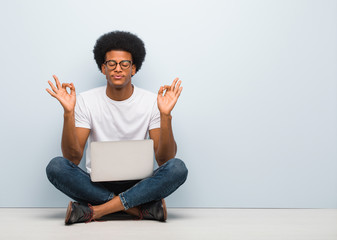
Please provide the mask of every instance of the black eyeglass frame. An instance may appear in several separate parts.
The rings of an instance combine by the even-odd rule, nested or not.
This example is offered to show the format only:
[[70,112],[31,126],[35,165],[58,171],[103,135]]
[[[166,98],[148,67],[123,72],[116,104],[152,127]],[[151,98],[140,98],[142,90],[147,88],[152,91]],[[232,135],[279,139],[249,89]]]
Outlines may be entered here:
[[[110,69],[113,70],[115,70],[117,67],[118,64],[122,70],[125,70],[131,67],[129,66],[132,66],[132,61],[128,60],[123,60],[118,63],[116,61],[112,60],[108,60],[103,63]],[[130,65],[127,67],[122,66],[121,63],[125,63],[123,62],[128,62]],[[110,62],[111,62],[115,64],[115,67],[113,67],[108,64]]]

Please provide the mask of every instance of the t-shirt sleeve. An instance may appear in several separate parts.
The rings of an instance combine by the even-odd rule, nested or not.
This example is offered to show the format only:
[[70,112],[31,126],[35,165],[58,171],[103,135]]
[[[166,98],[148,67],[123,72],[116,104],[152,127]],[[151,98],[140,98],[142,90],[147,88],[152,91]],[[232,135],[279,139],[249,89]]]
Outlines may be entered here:
[[160,112],[158,108],[157,101],[155,101],[155,102],[152,109],[151,117],[149,126],[149,130],[157,128],[160,128]]
[[87,107],[85,104],[83,97],[81,95],[77,95],[76,99],[75,112],[75,126],[78,127],[91,129],[91,120],[88,108]]

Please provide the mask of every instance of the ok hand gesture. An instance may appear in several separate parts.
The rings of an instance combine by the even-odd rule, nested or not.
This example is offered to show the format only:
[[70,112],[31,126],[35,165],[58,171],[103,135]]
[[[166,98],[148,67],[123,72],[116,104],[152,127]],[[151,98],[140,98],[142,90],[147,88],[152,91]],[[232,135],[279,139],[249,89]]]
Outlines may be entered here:
[[161,114],[170,115],[170,114],[176,103],[178,99],[183,88],[181,86],[180,88],[181,82],[179,78],[175,78],[171,86],[167,85],[163,86],[161,86],[158,92],[157,101],[159,110]]
[[[54,80],[55,78],[56,88],[51,81],[48,81],[48,82],[50,86],[53,91],[47,88],[46,90],[51,96],[56,98],[61,104],[64,109],[65,113],[69,113],[74,111],[76,101],[76,97],[75,88],[73,84],[74,83],[63,83],[61,87],[61,85],[58,79],[54,74],[53,76]],[[70,95],[67,91],[67,88],[71,89],[70,90]]]

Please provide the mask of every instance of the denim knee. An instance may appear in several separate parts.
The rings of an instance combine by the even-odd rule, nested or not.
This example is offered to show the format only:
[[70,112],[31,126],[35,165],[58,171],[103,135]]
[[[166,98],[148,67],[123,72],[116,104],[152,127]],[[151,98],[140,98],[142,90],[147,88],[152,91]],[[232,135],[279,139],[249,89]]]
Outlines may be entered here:
[[69,165],[70,161],[62,157],[54,157],[49,163],[46,168],[46,173],[48,178],[52,183],[52,179],[56,178],[64,169],[66,165]]
[[170,159],[167,163],[172,171],[171,171],[175,179],[181,183],[182,184],[186,181],[188,173],[188,170],[185,164],[182,160],[177,158],[172,158],[174,159]]

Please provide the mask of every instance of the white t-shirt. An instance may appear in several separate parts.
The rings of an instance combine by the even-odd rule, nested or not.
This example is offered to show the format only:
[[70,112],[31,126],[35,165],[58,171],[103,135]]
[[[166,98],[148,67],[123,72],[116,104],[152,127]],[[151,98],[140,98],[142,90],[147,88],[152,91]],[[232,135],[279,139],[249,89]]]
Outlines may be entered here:
[[134,90],[131,97],[122,101],[115,101],[109,98],[106,94],[106,86],[100,87],[81,93],[77,96],[75,110],[75,126],[78,127],[91,129],[88,141],[88,145],[86,155],[86,168],[88,173],[91,173],[90,152],[90,143],[93,141],[108,141],[131,140],[142,140],[148,138],[148,131],[156,128],[160,128],[160,113],[157,104],[157,98],[156,94],[134,86]]

